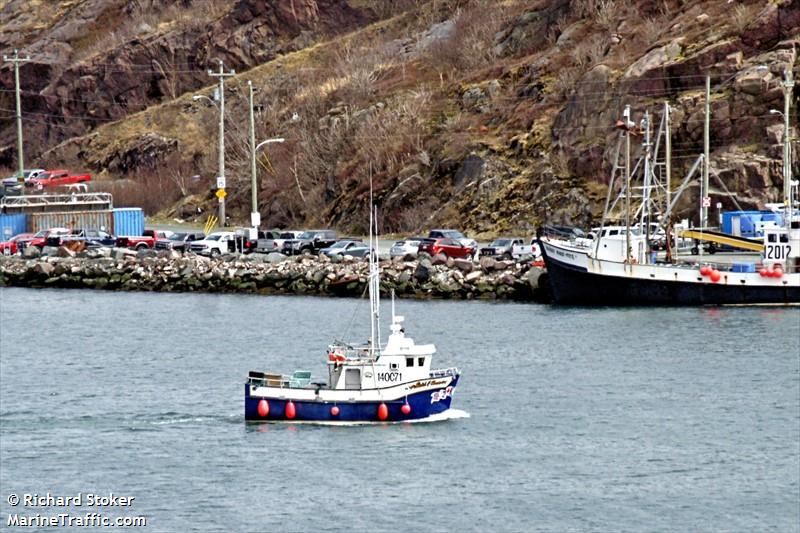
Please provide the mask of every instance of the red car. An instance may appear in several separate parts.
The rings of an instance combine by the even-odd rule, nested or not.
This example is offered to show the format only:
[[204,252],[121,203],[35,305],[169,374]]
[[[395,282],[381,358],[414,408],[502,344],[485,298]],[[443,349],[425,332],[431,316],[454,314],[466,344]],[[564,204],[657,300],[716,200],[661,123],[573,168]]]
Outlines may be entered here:
[[47,239],[48,237],[53,236],[69,235],[72,231],[67,228],[51,228],[46,230],[42,230],[36,233],[33,237],[26,239],[22,239],[16,242],[21,242],[28,246],[35,246],[41,249],[46,245]]
[[50,170],[30,180],[30,185],[37,188],[61,185],[66,185],[91,181],[91,177],[89,174],[73,175],[67,170],[61,169]]
[[19,234],[4,242],[0,242],[0,254],[7,255],[13,255],[21,251],[21,246],[18,246],[18,242],[25,242],[25,240],[33,237],[33,234],[29,233],[23,233]]
[[419,246],[419,252],[425,252],[433,256],[437,254],[442,254],[449,257],[458,258],[470,258],[475,254],[476,248],[472,246],[465,246],[456,240],[448,238],[439,238],[437,239],[425,239]]

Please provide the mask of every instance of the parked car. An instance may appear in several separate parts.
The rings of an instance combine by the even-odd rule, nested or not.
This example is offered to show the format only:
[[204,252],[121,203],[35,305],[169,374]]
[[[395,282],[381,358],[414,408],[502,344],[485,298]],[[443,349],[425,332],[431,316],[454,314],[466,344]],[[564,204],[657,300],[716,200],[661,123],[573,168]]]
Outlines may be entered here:
[[205,234],[201,232],[177,232],[165,238],[160,238],[156,240],[155,248],[159,250],[174,250],[183,252],[187,251],[190,244],[195,241],[201,240],[205,238]]
[[85,242],[86,248],[112,247],[116,245],[116,238],[103,230],[91,229],[82,229],[65,235],[48,236],[46,243],[49,246],[60,246],[65,245],[71,242],[81,241]]
[[524,244],[524,239],[515,237],[513,238],[499,238],[494,240],[486,247],[480,248],[480,256],[483,257],[485,256],[509,260],[513,258],[513,250],[515,246],[519,246]]
[[231,252],[236,233],[228,231],[215,232],[208,235],[203,239],[190,243],[190,251],[202,255],[213,257]]
[[336,242],[330,246],[319,250],[319,254],[323,254],[329,256],[336,254],[343,255],[349,255],[362,257],[368,253],[368,246],[362,241],[348,239],[344,239]]
[[31,169],[23,171],[23,181],[21,184],[16,174],[4,179],[2,183],[6,188],[8,190],[15,188],[21,188],[26,185],[30,185],[30,180],[37,178],[47,171],[43,169]]
[[471,247],[477,251],[477,242],[474,240],[465,236],[460,231],[451,229],[436,229],[429,231],[428,238],[447,238],[455,240],[468,247]]
[[568,226],[546,226],[540,229],[542,234],[563,239],[588,238],[585,232],[579,228]]
[[23,233],[16,235],[7,241],[8,242],[12,241],[16,243],[19,253],[30,243],[30,241],[34,238],[36,234],[32,233]]
[[149,248],[154,249],[158,239],[168,239],[174,232],[167,230],[161,230],[145,229],[142,236],[125,236],[117,237],[116,242],[116,246],[122,248],[128,248],[138,250]]
[[21,252],[24,247],[23,242],[27,239],[31,238],[35,235],[31,233],[22,233],[12,237],[8,241],[0,242],[0,254],[7,255],[13,255]]
[[50,237],[56,237],[65,235],[69,235],[72,231],[68,228],[49,228],[51,229],[42,230],[36,233],[30,240],[25,243],[26,246],[35,246],[41,249],[47,244],[47,239]]
[[260,238],[257,244],[256,251],[264,253],[277,252],[283,252],[283,248],[286,241],[296,239],[303,234],[303,231],[295,230],[271,230],[266,232],[265,231],[266,238]]
[[539,259],[541,256],[541,252],[535,238],[532,238],[529,244],[514,245],[512,252],[512,256],[516,259],[526,257],[530,257],[534,259]]
[[432,256],[439,254],[455,258],[471,258],[475,253],[477,249],[473,246],[466,246],[455,239],[447,238],[438,238],[434,239],[427,239],[419,245],[419,252],[426,252]]
[[30,180],[31,184],[36,187],[46,187],[60,185],[66,185],[76,183],[81,183],[91,181],[91,176],[88,174],[73,175],[68,170],[60,169],[55,170],[49,170]]
[[417,256],[420,243],[426,238],[422,237],[408,237],[410,238],[395,242],[390,249],[390,257],[399,257],[412,256],[416,257]]
[[238,228],[233,232],[235,233],[234,244],[234,251],[247,254],[256,251],[259,235],[263,236],[264,232],[260,231],[255,228]]
[[337,235],[335,231],[331,230],[311,230],[303,232],[297,239],[290,239],[285,241],[281,252],[288,255],[295,255],[307,253],[318,253],[319,250],[330,246],[337,241]]

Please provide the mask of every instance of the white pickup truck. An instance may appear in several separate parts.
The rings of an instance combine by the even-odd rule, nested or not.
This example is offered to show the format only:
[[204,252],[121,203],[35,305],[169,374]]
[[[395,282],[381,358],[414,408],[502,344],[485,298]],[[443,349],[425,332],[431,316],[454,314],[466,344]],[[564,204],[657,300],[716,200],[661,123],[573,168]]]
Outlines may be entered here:
[[480,249],[480,257],[485,256],[509,260],[530,257],[535,259],[540,256],[539,249],[535,238],[530,240],[530,244],[526,244],[523,238],[499,238],[494,240],[487,246]]
[[529,244],[515,244],[512,248],[512,257],[516,259],[527,257],[538,259],[542,256],[538,245],[536,242],[536,238],[532,238]]
[[209,234],[202,240],[195,241],[190,244],[190,250],[195,253],[202,255],[207,255],[213,257],[231,252],[236,235],[234,232],[224,231]]

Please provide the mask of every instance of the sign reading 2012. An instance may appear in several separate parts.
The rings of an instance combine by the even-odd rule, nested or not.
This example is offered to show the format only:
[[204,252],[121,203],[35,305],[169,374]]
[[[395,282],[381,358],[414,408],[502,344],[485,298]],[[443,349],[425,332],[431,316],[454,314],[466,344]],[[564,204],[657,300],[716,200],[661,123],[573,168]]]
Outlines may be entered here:
[[402,372],[383,372],[377,374],[378,380],[380,381],[391,382],[402,381]]

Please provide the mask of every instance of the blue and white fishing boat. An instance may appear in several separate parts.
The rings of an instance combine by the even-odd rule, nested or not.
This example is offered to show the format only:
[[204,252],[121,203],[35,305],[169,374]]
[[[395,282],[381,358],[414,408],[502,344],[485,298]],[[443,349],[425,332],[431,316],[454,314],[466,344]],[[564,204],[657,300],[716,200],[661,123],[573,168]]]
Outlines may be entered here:
[[425,419],[444,412],[450,408],[453,393],[461,375],[457,368],[432,370],[432,360],[436,350],[433,344],[419,345],[406,335],[403,327],[404,317],[395,314],[393,297],[391,332],[384,347],[380,345],[379,284],[379,270],[377,258],[377,235],[373,236],[375,213],[370,214],[370,272],[368,280],[368,290],[370,298],[371,332],[369,341],[361,346],[338,342],[329,346],[327,352],[327,380],[315,382],[308,371],[297,371],[290,375],[251,371],[245,386],[245,419],[249,421],[338,422],[393,422]]

